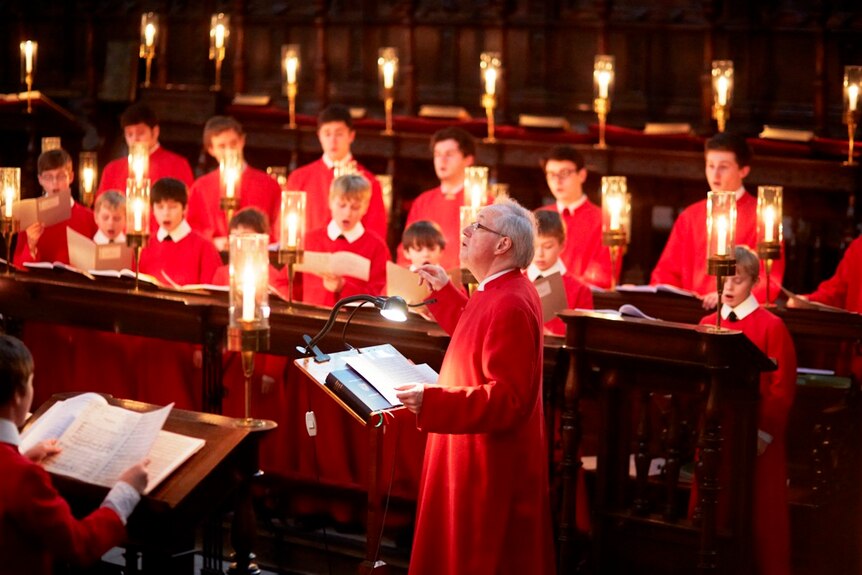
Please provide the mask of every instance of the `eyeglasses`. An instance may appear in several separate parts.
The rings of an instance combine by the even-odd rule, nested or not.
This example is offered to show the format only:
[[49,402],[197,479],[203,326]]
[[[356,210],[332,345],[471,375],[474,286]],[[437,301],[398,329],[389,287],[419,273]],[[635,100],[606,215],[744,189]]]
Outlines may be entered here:
[[53,173],[46,171],[39,175],[39,178],[49,183],[60,183],[68,181],[70,179],[70,175],[64,169],[64,171]]
[[547,171],[545,173],[547,179],[566,180],[578,171],[575,169],[562,169],[557,172]]
[[505,235],[482,224],[477,221],[475,221],[466,226],[473,232],[480,230],[484,230],[502,237],[505,237]]

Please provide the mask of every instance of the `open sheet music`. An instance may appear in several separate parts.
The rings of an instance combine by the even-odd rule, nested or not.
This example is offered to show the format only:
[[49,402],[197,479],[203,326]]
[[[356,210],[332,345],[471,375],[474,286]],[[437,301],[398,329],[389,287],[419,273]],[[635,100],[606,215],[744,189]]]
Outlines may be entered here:
[[543,316],[543,322],[547,322],[555,318],[557,312],[564,310],[568,308],[568,304],[565,287],[560,273],[556,272],[537,279],[534,284],[541,301]]
[[150,412],[142,413],[111,405],[99,394],[86,393],[54,404],[22,434],[20,450],[24,452],[43,440],[57,439],[62,452],[44,461],[44,466],[49,472],[74,478],[89,483],[110,487],[127,468],[147,457],[151,460],[148,469],[149,479],[145,493],[149,492],[185,461],[204,446],[204,440],[161,430],[174,404]]
[[120,270],[132,267],[133,255],[133,250],[124,243],[116,243],[100,245],[69,227],[66,231],[70,263],[73,267],[83,270]]
[[48,196],[23,200],[14,204],[14,213],[19,222],[19,226],[22,231],[37,221],[47,226],[69,220],[71,216],[71,194],[68,190]]
[[295,265],[295,270],[321,276],[326,274],[351,277],[368,282],[370,272],[370,260],[355,253],[345,251],[331,252],[316,252],[306,251],[303,255],[303,262]]

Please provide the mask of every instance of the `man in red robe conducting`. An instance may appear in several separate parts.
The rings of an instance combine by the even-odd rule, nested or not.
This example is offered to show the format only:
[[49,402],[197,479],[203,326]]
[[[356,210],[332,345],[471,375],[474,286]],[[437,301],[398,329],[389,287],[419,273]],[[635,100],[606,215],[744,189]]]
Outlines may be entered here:
[[414,575],[430,574],[553,574],[555,570],[541,392],[542,372],[542,310],[536,290],[520,270],[530,265],[534,249],[534,222],[530,213],[511,199],[483,208],[474,223],[464,229],[460,258],[481,284],[470,300],[450,282],[443,267],[428,265],[419,268],[419,277],[433,289],[438,302],[428,307],[452,338],[435,385],[401,386],[397,397],[417,416],[417,425],[428,434],[409,574]]

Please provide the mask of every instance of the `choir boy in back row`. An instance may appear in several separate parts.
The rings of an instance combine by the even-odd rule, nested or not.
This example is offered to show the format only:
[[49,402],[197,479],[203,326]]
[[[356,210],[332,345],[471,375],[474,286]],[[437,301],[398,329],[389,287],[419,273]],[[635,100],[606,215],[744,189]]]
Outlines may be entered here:
[[[193,181],[193,175],[190,165],[185,158],[162,147],[159,142],[160,130],[158,117],[150,107],[141,103],[136,103],[127,108],[120,118],[120,122],[128,149],[135,143],[146,143],[150,151],[148,176],[152,182],[167,177],[177,178],[189,187]],[[129,173],[127,157],[121,157],[107,164],[102,174],[97,193],[98,196],[110,189],[126,190]]]
[[[761,374],[757,440],[757,457],[755,467],[753,497],[753,529],[757,571],[759,575],[790,575],[790,534],[785,437],[788,419],[796,388],[797,362],[793,342],[783,321],[759,305],[752,291],[760,280],[760,262],[756,254],[746,246],[736,246],[735,253],[737,275],[726,278],[721,309],[701,319],[701,325],[715,325],[717,313],[721,313],[724,326],[741,331],[767,356],[777,361],[777,370]],[[723,465],[729,473],[721,479],[730,479],[731,465]],[[725,461],[731,462],[735,454],[730,453]],[[726,425],[724,429],[733,429],[733,425]]]
[[[21,266],[24,262],[56,262],[69,263],[67,236],[66,228],[71,228],[89,238],[93,237],[97,230],[92,211],[71,199],[71,215],[69,220],[48,226],[37,221],[18,234],[16,248],[13,261],[15,265]],[[57,149],[41,153],[37,161],[38,180],[43,190],[43,197],[50,197],[65,191],[71,193],[70,187],[74,177],[71,157],[65,150]]]
[[370,182],[363,175],[351,174],[338,177],[332,182],[329,200],[331,218],[326,226],[312,230],[306,235],[305,250],[312,252],[331,252],[346,251],[355,253],[370,260],[370,272],[368,281],[337,275],[322,277],[303,272],[303,302],[331,307],[342,297],[359,294],[382,295],[386,285],[386,263],[389,259],[389,252],[384,240],[376,233],[365,228],[361,220],[368,210],[372,192]]
[[[470,134],[460,128],[450,127],[438,131],[431,137],[431,147],[435,172],[440,181],[440,185],[421,194],[413,201],[405,223],[405,228],[420,220],[427,220],[435,222],[439,225],[448,244],[452,246],[460,245],[461,230],[460,215],[460,207],[464,205],[464,190],[465,168],[473,165],[475,153],[475,140]],[[452,270],[460,267],[457,249],[444,253],[440,263],[446,270]],[[406,263],[406,259],[401,251],[406,246],[399,246],[399,263]]]
[[[714,309],[719,301],[714,277],[707,274],[707,240],[706,217],[707,200],[703,199],[685,209],[679,216],[674,224],[669,238],[651,277],[650,284],[667,284],[695,292],[702,299],[704,309]],[[707,181],[712,191],[736,191],[736,202],[737,218],[734,245],[744,245],[756,249],[757,198],[746,192],[743,182],[750,172],[751,150],[744,138],[729,133],[718,133],[705,143],[705,172]],[[784,271],[784,257],[773,262],[771,277],[773,298],[779,293]],[[754,292],[759,302],[765,301],[766,281],[761,281]]]
[[126,469],[97,509],[82,519],[75,518],[68,504],[54,487],[50,477],[40,463],[48,456],[58,452],[55,443],[42,443],[25,453],[19,453],[20,439],[18,429],[24,425],[31,408],[33,397],[33,359],[23,342],[10,336],[0,334],[0,467],[3,471],[0,475],[0,553],[4,573],[49,575],[62,565],[87,566],[95,562],[110,549],[123,543],[126,535],[125,523],[136,506],[147,483],[146,461]]
[[[246,164],[243,154],[245,143],[245,135],[241,124],[232,117],[222,116],[214,116],[207,121],[203,133],[203,145],[209,155],[221,163],[227,150],[236,150],[243,164],[235,192],[239,199],[240,208],[254,206],[263,211],[267,216],[271,229],[277,230],[281,201],[281,190],[277,182],[265,173]],[[189,193],[188,214],[188,221],[192,228],[214,243],[219,251],[225,251],[228,233],[228,224],[225,213],[220,207],[221,189],[221,173],[219,168],[195,180]]]
[[402,235],[403,254],[409,265],[410,271],[416,271],[420,266],[428,264],[441,265],[444,258],[447,241],[439,225],[435,221],[421,220],[408,225]]
[[[556,273],[560,273],[565,289],[568,309],[593,309],[592,293],[588,286],[576,278],[570,275],[560,256],[566,245],[566,229],[559,212],[544,210],[539,210],[534,213],[536,221],[535,255],[526,273],[531,282],[535,282],[540,278]],[[564,322],[556,317],[545,323],[544,328],[546,334],[555,335],[565,335],[566,329]]]
[[601,222],[601,209],[589,200],[583,189],[587,174],[584,158],[578,151],[569,146],[558,146],[551,149],[543,160],[543,166],[548,186],[557,202],[539,209],[559,212],[571,238],[560,256],[570,274],[588,284],[606,288],[611,284],[611,262],[609,249],[602,245]]
[[117,243],[124,244],[126,240],[125,232],[126,222],[126,196],[116,190],[109,190],[96,198],[94,206],[94,215],[98,230],[92,239],[98,245]]
[[329,205],[330,190],[336,167],[346,168],[354,161],[358,173],[362,175],[370,182],[371,192],[367,212],[361,220],[365,229],[376,234],[385,240],[387,235],[387,218],[380,184],[371,172],[354,160],[350,149],[356,135],[349,109],[339,105],[333,105],[324,109],[318,116],[318,137],[323,153],[320,159],[297,169],[290,174],[287,183],[287,189],[307,191],[306,216],[306,230],[314,230],[326,226],[330,218]]

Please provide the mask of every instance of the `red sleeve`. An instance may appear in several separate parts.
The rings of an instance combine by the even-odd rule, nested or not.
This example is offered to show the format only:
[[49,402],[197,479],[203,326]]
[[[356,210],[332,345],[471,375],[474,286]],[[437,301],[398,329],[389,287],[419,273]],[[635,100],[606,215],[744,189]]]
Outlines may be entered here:
[[199,283],[211,283],[216,271],[223,265],[220,254],[212,243],[202,240],[200,264]]
[[121,164],[128,166],[126,158],[119,158],[108,163],[103,171],[96,194],[98,196],[107,191],[113,189],[120,190],[124,195],[126,190],[126,181],[121,169]]
[[686,264],[686,254],[687,244],[693,240],[689,227],[689,222],[684,212],[674,224],[667,242],[657,263],[651,275],[650,285],[666,284],[688,289],[684,284],[681,271],[681,267]]
[[210,217],[208,207],[206,203],[206,186],[200,178],[191,187],[189,191],[188,209],[186,219],[191,227],[211,242],[213,238],[214,227]]
[[830,278],[820,283],[815,292],[808,296],[809,300],[847,309],[848,289],[854,276],[860,273],[859,269],[862,265],[862,238],[857,238],[848,248],[839,264],[835,274]]
[[432,297],[436,299],[436,303],[428,304],[429,310],[442,328],[451,335],[453,332],[468,301],[467,295],[456,287],[451,280],[440,290],[432,293]]
[[72,514],[67,503],[51,485],[49,476],[40,466],[30,465],[24,470],[20,488],[19,501],[26,502],[27,510],[18,519],[25,524],[19,524],[18,528],[30,532],[32,537],[40,539],[44,548],[50,550],[59,559],[81,565],[91,564],[111,548],[121,543],[125,536],[125,529],[120,519],[114,511],[105,507],[100,508],[81,520],[77,520]]
[[796,391],[797,359],[792,339],[784,323],[779,320],[774,320],[768,328],[765,353],[768,357],[773,358],[777,361],[777,367],[775,371],[763,374],[762,381],[760,388],[761,394],[759,428],[774,437],[782,436],[785,432],[790,411]]

